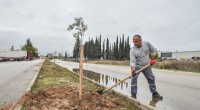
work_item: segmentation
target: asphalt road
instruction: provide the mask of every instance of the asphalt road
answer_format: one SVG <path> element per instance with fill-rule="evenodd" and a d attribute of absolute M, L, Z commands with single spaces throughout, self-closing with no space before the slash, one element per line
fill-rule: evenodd
<path fill-rule="evenodd" d="M 15 103 L 25 92 L 29 84 L 33 78 L 34 76 L 37 72 L 42 64 L 43 61 L 45 61 L 40 59 L 38 60 L 27 61 L 13 62 L 0 62 L 0 105 L 6 104 L 9 103 Z"/>
<path fill-rule="evenodd" d="M 164 97 L 164 101 L 159 101 L 156 105 L 156 107 L 162 110 L 199 110 L 200 108 L 200 73 L 181 72 L 177 71 L 172 71 L 153 69 L 153 72 L 155 76 L 156 80 L 157 89 L 160 94 Z M 114 84 L 116 79 L 122 79 L 130 75 L 130 67 L 126 66 L 103 65 L 93 64 L 85 64 L 84 62 L 83 68 L 86 70 L 90 70 L 99 73 L 101 73 L 99 83 L 106 85 L 109 87 Z M 147 81 L 143 74 L 140 74 L 139 78 L 138 79 L 138 90 L 137 99 L 144 102 L 148 104 L 152 100 Z M 130 79 L 127 80 L 127 81 L 120 85 L 114 89 L 118 91 L 128 95 L 131 95 L 130 90 Z M 67 68 L 71 71 L 73 68 L 77 68 L 79 67 L 78 63 L 56 60 L 56 64 Z"/>

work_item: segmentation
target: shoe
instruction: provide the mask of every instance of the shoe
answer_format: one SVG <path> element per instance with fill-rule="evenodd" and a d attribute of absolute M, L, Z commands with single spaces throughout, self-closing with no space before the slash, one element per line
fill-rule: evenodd
<path fill-rule="evenodd" d="M 132 94 L 132 96 L 131 97 L 136 99 L 136 97 L 137 99 L 136 94 Z"/>
<path fill-rule="evenodd" d="M 152 95 L 153 98 L 157 98 L 158 99 L 163 100 L 163 97 L 161 95 L 160 96 L 158 92 L 154 92 Z"/>

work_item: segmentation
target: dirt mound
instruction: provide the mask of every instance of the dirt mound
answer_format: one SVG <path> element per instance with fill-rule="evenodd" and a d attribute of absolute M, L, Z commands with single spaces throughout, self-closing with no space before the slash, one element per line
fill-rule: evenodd
<path fill-rule="evenodd" d="M 14 108 L 14 104 L 8 104 L 0 106 L 0 110 L 13 110 Z"/>
<path fill-rule="evenodd" d="M 49 109 L 54 110 L 96 110 L 109 110 L 117 108 L 122 108 L 123 106 L 116 102 L 116 100 L 100 95 L 94 91 L 88 90 L 83 89 L 82 101 L 79 101 L 78 96 L 78 92 L 76 88 L 66 87 L 53 87 L 48 89 L 42 90 L 40 90 L 36 92 L 27 93 L 25 96 L 26 97 L 24 105 L 25 105 L 25 110 L 38 110 L 40 109 L 45 110 Z"/>

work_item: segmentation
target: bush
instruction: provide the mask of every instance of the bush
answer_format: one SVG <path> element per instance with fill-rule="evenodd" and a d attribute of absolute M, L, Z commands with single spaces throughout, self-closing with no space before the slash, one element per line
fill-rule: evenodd
<path fill-rule="evenodd" d="M 192 61 L 160 61 L 156 63 L 153 67 L 161 69 L 165 69 L 176 70 L 186 71 L 195 72 L 200 72 L 200 62 Z"/>

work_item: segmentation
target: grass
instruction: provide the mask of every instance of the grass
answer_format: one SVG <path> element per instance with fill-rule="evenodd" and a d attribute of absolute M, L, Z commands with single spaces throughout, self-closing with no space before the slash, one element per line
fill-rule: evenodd
<path fill-rule="evenodd" d="M 101 64 L 111 65 L 115 65 L 128 66 L 130 65 L 130 62 L 127 60 L 122 61 L 108 60 L 104 60 L 100 61 L 87 61 L 87 63 Z"/>
<path fill-rule="evenodd" d="M 33 86 L 32 87 L 31 91 L 36 91 L 58 85 L 61 86 L 65 86 L 67 85 L 73 87 L 78 88 L 79 82 L 78 84 L 79 80 L 78 75 L 71 72 L 65 68 L 59 66 L 53 63 L 48 60 L 45 60 L 36 80 Z M 107 93 L 103 95 L 111 98 L 115 98 L 117 101 L 118 102 L 126 106 L 126 110 L 137 110 L 137 109 L 132 103 L 125 99 L 117 95 L 113 94 L 110 92 Z M 91 81 L 84 79 L 83 80 L 83 85 L 82 85 L 84 89 L 89 89 L 95 91 L 100 89 L 100 86 L 96 85 L 98 84 L 91 83 Z M 120 110 L 119 108 L 118 110 Z"/>
<path fill-rule="evenodd" d="M 78 84 L 73 82 L 78 82 L 78 78 L 75 74 L 71 74 L 71 72 L 66 69 L 54 64 L 47 60 L 46 60 L 43 65 L 35 82 L 34 85 L 33 85 L 31 90 L 33 91 L 42 89 L 58 85 L 62 86 L 63 85 L 67 85 L 65 84 L 76 87 L 78 86 Z"/>

